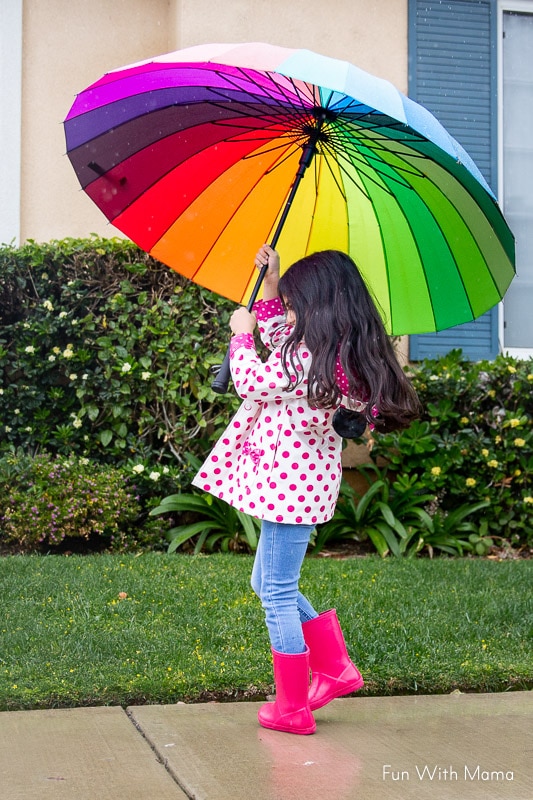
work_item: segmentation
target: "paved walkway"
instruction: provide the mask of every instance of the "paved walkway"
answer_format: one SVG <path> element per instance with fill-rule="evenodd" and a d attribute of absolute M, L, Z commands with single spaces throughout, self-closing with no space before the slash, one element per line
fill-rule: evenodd
<path fill-rule="evenodd" d="M 256 721 L 257 703 L 146 706 L 130 707 L 127 711 L 114 707 L 0 713 L 0 800 L 186 800 L 378 800 L 533 800 L 533 691 L 501 694 L 341 699 L 316 712 L 317 732 L 312 736 L 297 736 L 260 729 Z"/>

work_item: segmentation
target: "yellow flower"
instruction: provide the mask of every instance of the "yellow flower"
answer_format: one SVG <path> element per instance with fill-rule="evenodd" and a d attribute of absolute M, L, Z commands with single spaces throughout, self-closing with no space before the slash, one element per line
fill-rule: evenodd
<path fill-rule="evenodd" d="M 529 504 L 533 504 L 533 497 L 531 496 L 526 496 L 523 498 L 523 502 Z"/>
<path fill-rule="evenodd" d="M 512 374 L 516 373 L 516 368 L 513 366 L 508 366 L 508 372 Z"/>
<path fill-rule="evenodd" d="M 487 457 L 489 454 L 489 453 L 488 449 L 484 448 L 483 448 L 481 452 L 483 457 Z"/>
<path fill-rule="evenodd" d="M 503 438 L 499 435 L 498 434 L 495 438 L 495 443 L 497 444 L 501 443 L 502 439 Z"/>
<path fill-rule="evenodd" d="M 462 418 L 461 416 L 460 422 L 463 424 L 468 424 L 469 420 L 468 418 L 463 416 Z"/>
<path fill-rule="evenodd" d="M 465 482 L 467 487 L 474 487 L 476 484 L 477 483 L 476 479 L 472 478 L 467 478 Z"/>
<path fill-rule="evenodd" d="M 533 373 L 532 375 L 531 373 L 527 375 L 527 380 L 529 381 L 533 381 Z"/>
<path fill-rule="evenodd" d="M 520 419 L 516 418 L 512 418 L 509 423 L 512 428 L 518 427 L 521 424 Z"/>
<path fill-rule="evenodd" d="M 487 462 L 487 466 L 491 467 L 492 468 L 497 468 L 498 466 L 498 461 L 494 459 L 491 460 Z"/>
<path fill-rule="evenodd" d="M 441 469 L 439 466 L 435 466 L 431 468 L 431 474 L 434 476 L 439 476 L 441 473 Z"/>
<path fill-rule="evenodd" d="M 514 476 L 517 477 L 518 477 L 522 474 L 520 469 L 516 469 L 514 472 Z"/>
<path fill-rule="evenodd" d="M 514 445 L 518 447 L 523 447 L 526 443 L 524 439 L 522 438 L 516 438 L 514 441 Z"/>
<path fill-rule="evenodd" d="M 494 398 L 496 396 L 496 392 L 493 388 L 486 393 L 490 396 L 488 397 Z"/>

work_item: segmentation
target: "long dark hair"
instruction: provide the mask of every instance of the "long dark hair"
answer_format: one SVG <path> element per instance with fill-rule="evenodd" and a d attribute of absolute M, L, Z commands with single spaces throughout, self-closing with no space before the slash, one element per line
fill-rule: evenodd
<path fill-rule="evenodd" d="M 397 360 L 393 347 L 371 295 L 353 260 L 347 254 L 334 250 L 327 250 L 310 255 L 294 263 L 280 278 L 278 292 L 286 306 L 294 311 L 295 323 L 292 331 L 282 346 L 282 363 L 288 381 L 287 388 L 292 388 L 302 380 L 302 367 L 299 356 L 300 343 L 304 341 L 313 358 L 308 375 L 308 401 L 313 407 L 334 408 L 340 404 L 342 392 L 336 382 L 336 367 L 338 358 L 349 382 L 349 399 L 367 401 L 365 416 L 380 432 L 404 428 L 420 415 L 421 408 L 417 395 Z"/>

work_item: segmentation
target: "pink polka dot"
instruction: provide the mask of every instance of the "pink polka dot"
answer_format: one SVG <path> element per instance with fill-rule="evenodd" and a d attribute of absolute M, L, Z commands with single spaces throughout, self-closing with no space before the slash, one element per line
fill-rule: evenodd
<path fill-rule="evenodd" d="M 292 513 L 295 510 L 293 505 L 289 505 L 288 507 L 287 505 L 287 510 Z"/>
<path fill-rule="evenodd" d="M 283 521 L 283 516 L 278 514 L 276 517 L 276 521 L 281 522 Z"/>
<path fill-rule="evenodd" d="M 275 504 L 269 503 L 267 507 L 268 507 L 269 510 L 274 510 L 275 506 L 273 505 Z"/>

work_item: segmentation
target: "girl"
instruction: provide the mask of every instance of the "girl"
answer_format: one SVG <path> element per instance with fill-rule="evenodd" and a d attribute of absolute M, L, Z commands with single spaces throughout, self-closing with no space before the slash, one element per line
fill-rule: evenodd
<path fill-rule="evenodd" d="M 253 314 L 240 307 L 231 316 L 230 366 L 235 389 L 244 402 L 192 483 L 263 522 L 250 583 L 263 604 L 273 657 L 276 700 L 261 707 L 257 716 L 264 727 L 301 734 L 312 734 L 316 727 L 312 711 L 363 686 L 363 679 L 350 659 L 334 608 L 319 615 L 298 588 L 300 571 L 313 528 L 333 517 L 341 480 L 341 438 L 333 428 L 333 413 L 341 405 L 364 412 L 367 421 L 381 431 L 406 427 L 420 413 L 416 394 L 398 363 L 380 317 L 357 267 L 348 256 L 338 251 L 321 251 L 296 262 L 280 277 L 278 253 L 264 244 L 254 260 L 258 270 L 267 265 L 262 300 L 254 305 Z M 264 344 L 273 352 L 264 363 L 256 353 L 253 332 L 257 322 Z M 309 688 L 309 669 L 313 680 Z"/>

